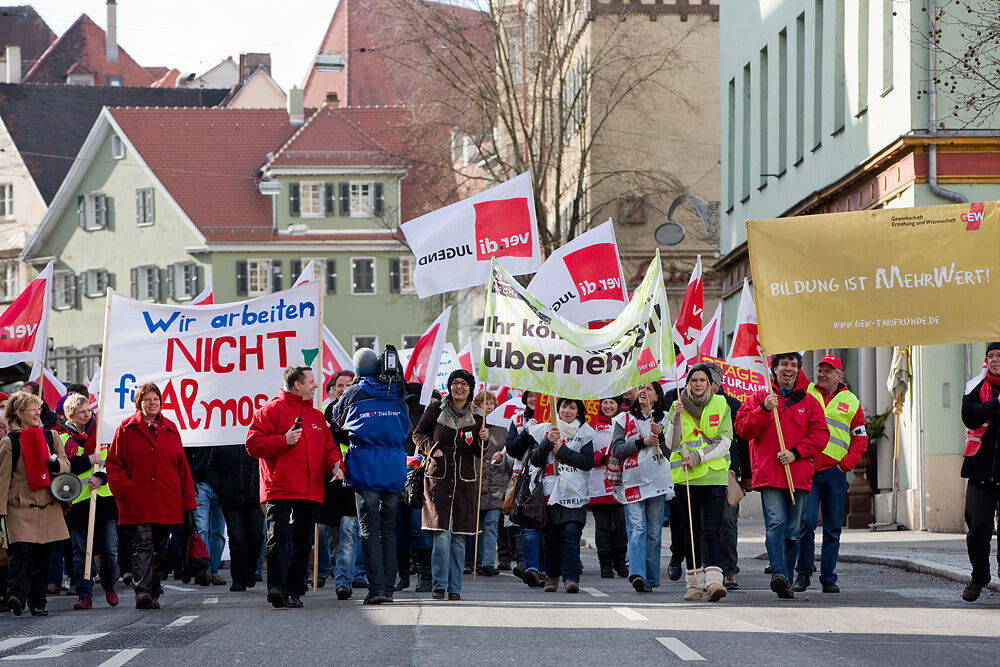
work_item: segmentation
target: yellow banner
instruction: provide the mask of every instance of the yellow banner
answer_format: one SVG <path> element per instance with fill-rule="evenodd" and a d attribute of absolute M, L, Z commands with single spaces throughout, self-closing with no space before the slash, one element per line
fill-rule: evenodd
<path fill-rule="evenodd" d="M 966 204 L 839 213 L 746 222 L 757 313 L 759 338 L 766 353 L 806 349 L 900 345 L 922 345 L 1000 340 L 1000 319 L 994 312 L 1000 301 L 1000 202 Z"/>

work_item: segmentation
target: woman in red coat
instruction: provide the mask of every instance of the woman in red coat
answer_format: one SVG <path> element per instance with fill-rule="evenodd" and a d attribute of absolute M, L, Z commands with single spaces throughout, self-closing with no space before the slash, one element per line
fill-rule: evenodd
<path fill-rule="evenodd" d="M 177 426 L 161 414 L 161 392 L 151 381 L 138 389 L 135 396 L 136 413 L 124 420 L 115 432 L 106 462 L 108 480 L 119 508 L 119 525 L 129 527 L 133 547 L 132 568 L 137 609 L 159 609 L 158 598 L 161 592 L 160 583 L 165 571 L 167 543 L 171 526 L 184 523 L 184 513 L 197 507 L 193 483 Z"/>

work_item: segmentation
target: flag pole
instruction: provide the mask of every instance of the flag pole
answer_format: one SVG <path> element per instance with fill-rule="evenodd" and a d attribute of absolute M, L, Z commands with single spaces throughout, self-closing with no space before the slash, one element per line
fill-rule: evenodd
<path fill-rule="evenodd" d="M 781 452 L 787 451 L 784 440 L 782 427 L 779 418 L 777 410 L 771 410 L 777 431 L 779 444 L 779 448 Z M 793 479 L 790 470 L 789 464 L 785 463 L 783 465 L 789 489 L 792 504 L 794 506 L 796 502 L 794 493 L 795 489 Z M 765 367 L 764 374 L 766 388 L 769 395 L 773 390 L 770 379 L 770 369 Z M 766 367 L 766 354 L 761 350 Z"/>
<path fill-rule="evenodd" d="M 473 580 L 475 581 L 477 577 L 478 567 L 478 547 L 480 528 L 481 506 L 483 477 L 484 461 L 486 450 L 485 441 L 478 437 L 480 443 L 481 449 L 479 472 L 479 490 L 477 500 L 476 525 L 476 531 L 474 541 L 474 549 Z M 483 416 L 483 427 L 485 427 L 485 413 Z"/>
<path fill-rule="evenodd" d="M 102 373 L 100 385 L 100 392 L 98 398 L 98 422 L 96 426 L 98 436 L 95 451 L 100 455 L 103 437 L 101 423 L 106 393 L 105 386 L 107 379 L 107 359 L 109 352 L 109 342 L 112 295 L 112 290 L 109 286 L 106 291 L 106 309 L 103 341 L 101 355 L 101 367 Z M 97 489 L 91 489 L 84 566 L 84 580 L 90 580 L 93 555 L 93 539 L 96 515 L 96 503 Z M 94 464 L 92 476 L 100 469 L 100 464 Z"/>
<path fill-rule="evenodd" d="M 314 406 L 319 410 L 322 403 L 322 397 L 325 391 L 323 358 L 324 344 L 324 285 L 325 271 L 322 271 L 319 279 L 318 310 L 318 349 L 316 358 L 318 365 L 320 390 L 318 395 L 314 396 Z M 318 592 L 319 528 L 319 523 L 315 522 L 314 526 L 313 559 L 313 592 Z"/>
<path fill-rule="evenodd" d="M 682 448 L 682 468 L 684 472 L 686 493 L 687 495 L 687 505 L 689 524 L 689 531 L 691 546 L 691 553 L 693 572 L 697 572 L 697 568 L 693 522 L 693 514 L 691 500 L 691 495 L 688 469 L 683 463 L 684 458 L 687 456 L 687 447 L 682 433 L 681 438 Z M 679 376 L 677 366 L 675 361 L 674 366 L 675 384 L 677 392 L 677 401 L 680 401 L 680 391 Z M 668 419 L 672 419 L 673 415 L 668 415 Z"/>

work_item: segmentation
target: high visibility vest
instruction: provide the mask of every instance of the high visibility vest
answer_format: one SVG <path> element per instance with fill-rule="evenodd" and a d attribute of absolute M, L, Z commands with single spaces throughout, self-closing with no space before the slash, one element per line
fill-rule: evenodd
<path fill-rule="evenodd" d="M 717 436 L 729 407 L 724 397 L 716 393 L 703 410 L 699 424 L 687 411 L 682 411 L 682 442 L 684 447 L 672 453 L 670 458 L 671 474 L 674 484 L 681 484 L 710 475 L 711 479 L 705 480 L 708 484 L 728 485 L 728 470 L 730 466 L 730 456 L 727 449 L 724 457 L 701 463 L 687 472 L 686 478 L 683 466 L 683 456 L 685 448 L 688 453 L 703 449 L 709 441 Z"/>
<path fill-rule="evenodd" d="M 826 420 L 830 433 L 830 439 L 823 451 L 825 455 L 838 462 L 846 456 L 850 445 L 850 424 L 860 406 L 859 400 L 853 393 L 846 389 L 839 392 L 826 404 L 822 395 L 812 382 L 807 389 L 808 393 L 815 397 L 824 408 Z"/>
<path fill-rule="evenodd" d="M 89 478 L 93 475 L 93 465 L 86 471 L 78 475 L 82 483 L 82 490 L 80 495 L 72 502 L 75 504 L 85 500 L 89 500 L 91 493 L 90 486 L 88 482 Z M 97 491 L 99 497 L 111 497 L 112 495 L 109 484 L 106 481 Z M 105 463 L 108 455 L 108 446 L 98 446 L 101 462 Z M 69 434 L 63 433 L 60 436 L 63 442 L 64 446 L 70 437 Z"/>

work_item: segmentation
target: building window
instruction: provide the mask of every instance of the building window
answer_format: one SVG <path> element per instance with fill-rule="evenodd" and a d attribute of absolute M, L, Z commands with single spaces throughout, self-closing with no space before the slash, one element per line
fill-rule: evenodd
<path fill-rule="evenodd" d="M 352 274 L 352 295 L 367 295 L 376 293 L 375 268 L 375 258 L 351 258 Z"/>
<path fill-rule="evenodd" d="M 796 69 L 795 80 L 796 93 L 795 110 L 796 133 L 795 166 L 799 165 L 804 160 L 804 149 L 805 87 L 805 29 L 805 12 L 799 14 L 796 20 L 796 48 L 795 65 Z"/>
<path fill-rule="evenodd" d="M 870 5 L 869 0 L 859 0 L 858 7 L 858 109 L 858 116 L 866 111 L 868 106 L 868 96 L 869 76 L 868 72 L 870 55 Z"/>
<path fill-rule="evenodd" d="M 154 265 L 144 265 L 136 267 L 131 270 L 131 285 L 133 298 L 143 301 L 150 302 L 156 302 L 160 300 L 160 281 L 159 268 Z"/>
<path fill-rule="evenodd" d="M 390 293 L 410 294 L 415 292 L 415 287 L 413 281 L 414 257 L 390 258 Z"/>
<path fill-rule="evenodd" d="M 252 297 L 259 296 L 271 293 L 271 261 L 264 259 L 252 259 L 247 261 L 247 295 Z"/>
<path fill-rule="evenodd" d="M 833 101 L 833 134 L 837 134 L 845 128 L 847 107 L 846 94 L 845 30 L 846 12 L 844 0 L 836 0 L 834 23 L 834 78 Z"/>
<path fill-rule="evenodd" d="M 362 348 L 368 348 L 378 352 L 378 335 L 356 335 L 352 337 L 353 353 Z"/>
<path fill-rule="evenodd" d="M 882 57 L 883 63 L 882 80 L 883 96 L 893 89 L 894 45 L 894 17 L 893 0 L 882 0 Z"/>
<path fill-rule="evenodd" d="M 19 260 L 2 260 L 0 263 L 0 302 L 12 302 L 19 294 Z"/>
<path fill-rule="evenodd" d="M 646 206 L 645 197 L 641 196 L 632 196 L 622 198 L 619 203 L 619 217 L 623 223 L 630 224 L 644 224 L 646 221 Z"/>
<path fill-rule="evenodd" d="M 788 110 L 788 77 L 787 30 L 783 29 L 779 32 L 778 41 L 778 94 L 777 115 L 778 119 L 777 174 L 784 174 L 787 168 L 787 135 L 789 115 Z"/>
<path fill-rule="evenodd" d="M 823 16 L 823 0 L 815 0 L 814 15 L 814 57 L 813 62 L 814 66 L 813 83 L 814 98 L 813 119 L 813 151 L 821 145 L 822 135 L 823 63 L 823 43 L 824 39 Z"/>
<path fill-rule="evenodd" d="M 125 156 L 125 147 L 122 138 L 116 134 L 111 135 L 111 151 L 113 159 L 123 159 Z"/>
<path fill-rule="evenodd" d="M 728 208 L 733 208 L 735 204 L 735 172 L 736 156 L 735 152 L 736 144 L 736 90 L 735 77 L 728 82 L 728 122 L 727 126 L 728 132 L 727 142 L 728 156 L 726 168 L 726 185 Z"/>
<path fill-rule="evenodd" d="M 114 87 L 122 87 L 122 77 L 119 75 L 109 75 L 108 80 L 108 85 Z"/>
<path fill-rule="evenodd" d="M 154 221 L 154 199 L 153 188 L 149 187 L 135 190 L 136 222 L 139 225 L 151 225 Z"/>
<path fill-rule="evenodd" d="M 13 200 L 13 184 L 9 183 L 0 184 L 0 219 L 13 219 L 14 215 Z"/>
<path fill-rule="evenodd" d="M 61 270 L 53 272 L 52 305 L 53 309 L 58 310 L 72 309 L 75 305 L 76 299 L 76 276 L 70 271 Z"/>
<path fill-rule="evenodd" d="M 760 175 L 759 188 L 767 186 L 767 174 L 769 173 L 768 138 L 769 121 L 770 121 L 768 105 L 768 80 L 769 74 L 767 46 L 766 46 L 759 51 L 759 70 L 758 74 L 759 94 L 759 135 L 758 139 Z"/>
<path fill-rule="evenodd" d="M 300 182 L 300 203 L 301 217 L 314 218 L 323 217 L 324 213 L 323 192 L 323 183 L 319 182 Z"/>
<path fill-rule="evenodd" d="M 372 217 L 376 214 L 374 200 L 374 184 L 371 182 L 350 182 L 349 217 Z"/>
<path fill-rule="evenodd" d="M 413 349 L 417 344 L 422 334 L 403 334 L 401 337 L 401 349 Z"/>
<path fill-rule="evenodd" d="M 184 301 L 192 299 L 198 292 L 198 280 L 197 263 L 190 262 L 177 262 L 167 267 L 168 275 L 168 294 L 174 301 Z"/>
<path fill-rule="evenodd" d="M 81 274 L 83 294 L 87 297 L 92 298 L 100 297 L 105 295 L 109 282 L 109 275 L 107 271 L 103 269 L 90 269 Z"/>
<path fill-rule="evenodd" d="M 742 178 L 741 201 L 745 201 L 750 198 L 751 145 L 751 67 L 748 62 L 743 69 L 742 112 Z"/>
<path fill-rule="evenodd" d="M 107 200 L 105 194 L 98 192 L 93 192 L 77 196 L 77 209 L 78 223 L 81 228 L 87 231 L 101 230 L 105 228 L 107 224 Z"/>

